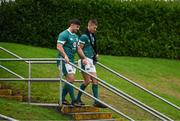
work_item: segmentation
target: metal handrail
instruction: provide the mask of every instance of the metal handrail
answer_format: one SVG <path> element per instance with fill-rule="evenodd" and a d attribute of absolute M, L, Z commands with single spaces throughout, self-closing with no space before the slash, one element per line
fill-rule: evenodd
<path fill-rule="evenodd" d="M 134 85 L 139 88 L 146 92 L 159 99 L 163 101 L 164 102 L 165 102 L 170 105 L 174 107 L 179 110 L 180 110 L 180 107 L 174 104 L 169 101 L 168 101 L 165 99 L 156 94 L 149 90 L 145 88 L 131 80 L 117 72 L 113 70 L 99 62 L 97 62 L 97 64 L 110 72 L 123 79 Z"/>
<path fill-rule="evenodd" d="M 76 89 L 80 91 L 86 95 L 99 102 L 103 104 L 113 111 L 119 114 L 129 120 L 134 121 L 134 120 L 125 114 L 121 112 L 109 105 L 102 101 L 98 99 L 86 92 L 77 87 L 65 80 L 60 78 L 48 78 L 50 79 L 44 78 L 34 78 L 28 77 L 30 78 L 26 78 L 22 79 L 16 78 L 7 79 L 10 80 L 20 81 L 25 80 L 23 81 L 27 80 L 28 82 L 33 81 L 43 81 L 41 80 L 45 81 L 52 80 L 50 81 L 54 80 L 52 81 L 58 81 L 60 80 L 72 86 Z M 26 61 L 31 62 L 32 59 L 34 61 L 39 60 L 44 60 L 41 58 L 42 59 L 34 58 L 24 58 L 20 59 L 0 59 L 0 61 Z M 51 60 L 62 60 L 60 61 L 64 60 L 62 59 L 47 58 L 43 59 L 48 61 Z M 7 80 L 6 78 L 1 78 L 0 81 L 3 80 Z M 30 104 L 31 100 L 30 102 L 30 98 L 28 98 L 29 104 Z M 28 95 L 30 92 L 30 90 L 28 90 Z M 30 97 L 29 95 L 28 97 Z"/>
<path fill-rule="evenodd" d="M 125 96 L 126 97 L 128 97 L 125 99 L 129 98 L 128 102 L 130 100 L 139 107 L 142 108 L 141 106 L 145 107 L 142 109 L 145 110 L 155 116 L 162 120 L 168 120 L 172 121 L 173 119 L 170 118 L 161 113 L 150 107 L 141 102 L 130 96 L 122 91 L 121 91 L 118 89 L 109 84 L 103 80 L 87 72 L 76 65 L 72 63 L 68 63 L 71 65 L 85 73 L 96 79 L 100 82 L 112 89 L 115 90 L 112 92 L 117 92 Z"/>
<path fill-rule="evenodd" d="M 129 102 L 139 107 L 145 111 L 149 112 L 150 113 L 154 116 L 162 120 L 168 120 L 166 119 L 171 120 L 173 120 L 168 117 L 160 113 L 146 105 L 140 102 L 134 98 L 121 91 L 119 92 L 116 91 L 101 83 L 100 85 L 104 87 L 115 94 L 123 98 Z"/>
<path fill-rule="evenodd" d="M 119 114 L 128 119 L 133 121 L 133 119 L 121 112 L 107 104 L 98 99 L 87 93 L 79 88 L 78 88 L 70 83 L 64 80 L 65 83 L 68 83 L 75 88 L 84 93 L 88 96 L 94 99 L 99 102 L 100 102 L 108 107 L 115 112 Z M 48 63 L 46 62 L 50 60 L 53 61 L 50 59 L 45 59 L 44 57 L 43 61 L 39 61 L 39 60 L 37 61 L 36 59 L 32 59 L 30 62 L 28 58 L 27 60 L 29 61 L 24 61 L 29 64 L 29 74 L 30 76 L 31 74 L 31 64 L 35 64 L 39 63 L 37 64 Z M 19 56 L 11 52 L 6 49 L 1 47 L 0 49 L 4 49 L 2 50 L 6 51 L 10 54 L 16 57 L 20 60 L 22 60 L 24 59 Z M 58 78 L 59 79 L 55 78 L 57 79 L 51 79 L 53 78 L 47 79 L 48 78 L 43 79 L 44 82 L 44 80 L 48 81 L 46 80 L 51 80 L 52 83 L 52 80 L 55 81 L 57 81 L 62 80 L 63 82 L 62 76 L 60 79 Z M 29 76 L 29 78 L 23 78 L 22 76 L 21 80 L 27 80 L 29 84 L 27 85 L 30 85 L 30 81 L 32 81 L 32 78 Z M 28 103 L 30 104 L 30 96 L 27 97 L 29 97 L 28 100 L 29 102 Z M 28 89 L 28 96 L 30 93 L 30 89 Z M 12 74 L 17 75 L 14 71 L 14 74 L 11 70 Z M 34 79 L 35 82 L 35 80 L 40 81 L 40 79 Z M 61 60 L 62 63 L 62 59 L 55 59 L 57 60 Z M 47 62 L 50 63 L 55 63 L 53 62 Z M 18 79 L 13 79 L 16 80 L 20 80 Z M 11 59 L 12 61 L 15 59 Z"/>
<path fill-rule="evenodd" d="M 2 114 L 0 114 L 0 118 L 3 120 L 14 121 L 18 121 L 18 120 L 4 115 Z"/>
<path fill-rule="evenodd" d="M 99 80 L 99 78 L 95 77 L 92 76 L 94 75 L 88 74 L 91 76 L 94 78 L 95 78 L 100 81 L 100 85 L 104 87 L 117 95 L 122 97 L 128 101 L 136 105 L 142 109 L 148 112 L 162 120 L 168 119 L 169 120 L 173 120 L 169 118 L 160 113 L 149 107 L 130 96 L 119 90 L 115 88 L 114 89 L 113 91 L 112 86 L 106 83 L 105 84 L 101 82 L 102 81 L 101 79 Z M 49 81 L 54 82 L 58 82 L 60 78 L 23 78 L 25 79 L 21 79 L 22 82 L 22 80 L 26 81 L 24 80 L 29 81 L 36 81 L 34 82 L 40 81 L 38 82 L 42 81 L 44 82 L 44 81 L 48 82 Z M 2 80 L 6 80 L 10 81 L 8 80 L 20 81 L 20 79 L 18 78 L 10 78 L 12 79 L 1 78 L 0 81 Z M 86 72 L 77 66 L 71 63 L 69 63 L 82 71 L 84 71 L 86 74 Z M 13 61 L 17 61 L 16 60 L 20 61 L 25 60 L 29 60 L 27 59 L 13 59 Z M 158 115 L 163 115 L 161 116 L 163 117 L 160 116 Z M 34 59 L 33 59 L 31 60 L 36 60 Z M 6 60 L 7 60 L 9 59 L 5 59 Z M 161 118 L 164 117 L 166 118 Z M 3 58 L 3 62 L 4 60 Z M 12 62 L 12 59 L 11 60 Z M 109 88 L 110 87 L 112 88 Z"/>
<path fill-rule="evenodd" d="M 60 82 L 58 81 L 62 78 L 30 78 L 30 80 L 33 82 L 51 82 L 49 83 L 54 82 Z M 28 81 L 29 79 L 29 78 L 22 78 L 24 79 L 16 78 L 0 78 L 0 81 Z M 75 82 L 83 82 L 83 80 L 75 80 Z M 14 71 L 14 73 L 15 73 L 15 72 Z"/>
<path fill-rule="evenodd" d="M 118 91 L 119 94 L 118 95 L 122 97 L 132 103 L 136 105 L 146 111 L 148 111 L 148 112 L 162 120 L 173 120 L 168 117 L 149 107 L 150 106 L 147 106 L 139 101 L 133 98 L 121 91 L 116 88 L 111 86 L 111 85 L 96 77 L 95 77 L 92 75 L 86 72 L 77 66 L 71 63 L 70 64 L 76 68 L 77 68 L 82 71 L 86 73 L 94 78 L 95 78 L 101 82 L 100 84 L 103 86 L 103 84 L 105 84 L 104 86 L 107 90 L 107 85 L 108 86 L 111 88 L 108 88 L 108 90 L 112 90 L 111 91 L 113 90 L 114 93 L 117 94 Z M 60 59 L 55 58 L 57 59 L 51 58 L 33 58 L 27 59 L 29 58 L 24 59 L 18 58 L 20 59 L 8 59 L 11 61 L 18 61 L 16 60 L 20 61 L 27 60 L 25 61 L 29 60 L 30 61 L 31 59 L 31 62 L 34 61 L 33 63 L 42 63 L 38 60 L 44 61 L 44 64 L 46 60 L 48 63 L 49 59 L 51 61 L 58 60 Z M 0 59 L 0 60 L 4 61 L 7 61 L 7 59 Z M 30 80 L 29 78 L 28 80 Z"/>
<path fill-rule="evenodd" d="M 12 74 L 22 79 L 23 79 L 25 78 L 21 76 L 7 68 L 1 65 L 0 64 L 0 68 L 2 68 Z"/>
<path fill-rule="evenodd" d="M 0 47 L 0 49 L 16 57 L 17 58 L 18 58 L 22 59 L 23 58 L 19 56 L 8 50 L 2 47 Z"/>
<path fill-rule="evenodd" d="M 1 61 L 29 61 L 27 62 L 31 61 L 29 62 L 36 61 L 54 61 L 59 60 L 60 61 L 65 59 L 59 58 L 3 58 L 1 59 L 0 60 Z"/>
<path fill-rule="evenodd" d="M 106 106 L 113 111 L 128 119 L 132 121 L 135 121 L 133 119 L 121 112 L 109 105 L 97 98 L 93 96 L 79 88 L 75 86 L 69 82 L 63 79 L 62 80 L 62 81 L 72 86 L 76 89 L 83 93 L 89 97 L 101 103 Z"/>
<path fill-rule="evenodd" d="M 123 79 L 134 85 L 139 88 L 155 97 L 163 101 L 179 110 L 180 110 L 180 107 L 174 104 L 169 101 L 168 101 L 165 99 L 154 93 L 138 84 L 124 76 L 113 70 L 99 62 L 97 62 L 97 64 L 110 72 Z M 5 50 L 3 51 L 7 52 L 12 55 L 20 59 L 21 59 L 23 58 L 13 53 L 2 47 L 0 47 L 0 49 Z M 32 63 L 37 64 L 41 64 L 46 63 L 48 62 L 46 61 L 39 61 L 35 60 L 33 61 L 32 59 L 31 63 L 34 64 Z M 49 62 L 47 63 L 54 63 L 57 61 L 51 61 Z M 27 61 L 24 62 L 28 63 Z"/>

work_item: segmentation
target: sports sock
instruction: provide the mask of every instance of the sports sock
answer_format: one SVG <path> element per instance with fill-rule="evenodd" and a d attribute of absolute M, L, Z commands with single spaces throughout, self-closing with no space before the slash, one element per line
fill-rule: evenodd
<path fill-rule="evenodd" d="M 69 94 L 71 98 L 72 101 L 76 100 L 75 99 L 74 93 L 74 89 L 73 86 L 69 85 L 68 84 L 69 89 L 68 87 L 69 90 Z"/>
<path fill-rule="evenodd" d="M 98 85 L 96 84 L 92 84 L 92 89 L 94 97 L 99 98 L 98 93 Z M 97 102 L 96 100 L 95 102 Z"/>
<path fill-rule="evenodd" d="M 68 84 L 65 83 L 62 90 L 62 101 L 64 101 L 66 96 L 68 92 Z"/>
<path fill-rule="evenodd" d="M 81 101 L 81 97 L 82 93 L 83 92 L 79 91 L 77 97 L 78 102 L 80 99 Z M 85 90 L 85 89 L 87 86 L 83 84 L 81 84 L 80 87 L 81 90 Z"/>

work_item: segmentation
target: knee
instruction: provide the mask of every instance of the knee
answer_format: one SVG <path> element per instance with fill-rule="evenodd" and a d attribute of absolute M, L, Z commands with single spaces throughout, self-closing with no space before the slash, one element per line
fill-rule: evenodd
<path fill-rule="evenodd" d="M 92 83 L 93 84 L 94 84 L 98 85 L 98 81 L 97 80 L 93 80 Z"/>
<path fill-rule="evenodd" d="M 71 83 L 75 82 L 74 81 L 74 77 L 72 76 L 70 76 L 66 78 L 67 81 Z"/>
<path fill-rule="evenodd" d="M 73 83 L 74 83 L 74 79 L 69 79 L 68 82 Z"/>
<path fill-rule="evenodd" d="M 85 80 L 84 83 L 85 86 L 88 86 L 91 81 L 92 80 Z"/>

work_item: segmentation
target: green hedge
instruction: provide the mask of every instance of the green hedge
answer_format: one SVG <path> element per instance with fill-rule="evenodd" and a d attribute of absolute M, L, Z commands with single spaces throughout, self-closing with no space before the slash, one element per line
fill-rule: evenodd
<path fill-rule="evenodd" d="M 97 18 L 99 25 L 97 34 L 98 44 L 98 50 L 100 54 L 104 54 L 124 56 L 141 56 L 150 57 L 173 58 L 180 58 L 180 2 L 168 2 L 147 0 L 139 1 L 135 0 L 130 2 L 120 2 L 120 0 L 16 0 L 16 2 L 9 2 L 11 3 L 2 2 L 0 8 L 0 41 L 4 41 L 43 46 L 52 48 L 56 48 L 56 42 L 58 34 L 62 31 L 67 28 L 67 23 L 69 19 L 75 18 L 79 18 L 82 22 L 81 31 L 84 29 L 89 18 Z"/>

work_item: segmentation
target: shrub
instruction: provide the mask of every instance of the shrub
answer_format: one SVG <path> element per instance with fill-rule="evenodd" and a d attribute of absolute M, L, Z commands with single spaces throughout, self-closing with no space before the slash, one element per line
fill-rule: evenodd
<path fill-rule="evenodd" d="M 92 18 L 96 18 L 99 23 L 97 34 L 98 43 L 98 50 L 100 54 L 106 54 L 122 56 L 141 56 L 150 57 L 173 58 L 180 58 L 180 30 L 179 32 L 180 24 L 180 5 L 178 1 L 174 2 L 169 2 L 146 0 L 140 1 L 136 0 L 123 2 L 115 0 L 45 0 L 16 0 L 16 2 L 2 2 L 0 8 L 0 19 L 1 17 L 0 25 L 1 29 L 0 34 L 0 40 L 3 41 L 14 42 L 39 46 L 43 46 L 52 48 L 56 48 L 56 42 L 58 34 L 62 31 L 67 28 L 67 23 L 69 19 L 75 18 L 79 18 L 82 22 L 81 28 L 85 28 L 87 23 L 88 19 Z"/>

